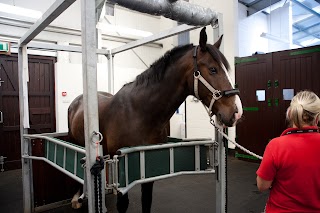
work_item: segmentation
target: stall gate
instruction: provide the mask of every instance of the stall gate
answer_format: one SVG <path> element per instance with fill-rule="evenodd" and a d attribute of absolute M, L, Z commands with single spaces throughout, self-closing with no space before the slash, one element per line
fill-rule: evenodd
<path fill-rule="evenodd" d="M 188 139 L 168 138 L 168 142 L 163 144 L 155 145 L 121 148 L 113 158 L 105 157 L 105 166 L 108 176 L 105 186 L 107 191 L 126 193 L 135 185 L 147 182 L 159 180 L 180 175 L 195 174 L 206 174 L 215 173 L 215 167 L 218 166 L 218 143 L 210 139 Z M 83 165 L 79 162 L 84 162 L 85 152 L 84 148 L 59 139 L 62 137 L 66 137 L 67 133 L 42 134 L 24 135 L 25 138 L 29 140 L 34 144 L 41 143 L 43 148 L 42 154 L 38 155 L 25 155 L 24 158 L 28 159 L 44 161 L 50 166 L 63 173 L 70 178 L 84 185 L 85 190 L 84 172 Z M 54 197 L 58 200 L 51 200 L 41 203 L 35 197 L 35 209 L 44 209 L 40 206 L 60 201 L 61 197 Z M 56 188 L 63 184 L 56 180 L 51 183 L 56 184 Z M 40 169 L 41 175 L 45 176 L 46 172 Z M 43 185 L 44 190 L 48 190 L 49 185 Z M 64 189 L 70 191 L 70 184 L 68 187 L 64 186 Z M 54 193 L 59 190 L 54 190 L 49 193 Z M 69 194 L 65 190 L 64 196 Z M 66 181 L 64 176 L 62 182 Z"/>
<path fill-rule="evenodd" d="M 265 147 L 272 138 L 279 136 L 288 125 L 285 120 L 285 116 L 286 110 L 290 103 L 292 96 L 302 90 L 312 90 L 320 97 L 320 82 L 319 84 L 320 74 L 319 68 L 320 62 L 320 46 L 316 46 L 306 48 L 284 51 L 241 58 L 236 59 L 236 84 L 241 92 L 241 96 L 244 112 L 243 121 L 237 125 L 237 142 L 252 151 L 259 155 L 263 155 Z M 236 154 L 237 157 L 253 159 L 257 159 L 244 153 L 239 150 Z"/>

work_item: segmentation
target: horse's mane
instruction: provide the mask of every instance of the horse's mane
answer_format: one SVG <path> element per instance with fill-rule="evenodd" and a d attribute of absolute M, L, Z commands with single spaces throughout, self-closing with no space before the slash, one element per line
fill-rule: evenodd
<path fill-rule="evenodd" d="M 174 63 L 188 51 L 194 47 L 193 44 L 186 44 L 188 45 L 179 46 L 172 49 L 168 51 L 160 58 L 156 61 L 146 70 L 142 73 L 136 77 L 135 81 L 125 84 L 126 85 L 134 83 L 135 86 L 152 84 L 160 81 L 163 79 L 168 66 L 172 63 Z M 225 57 L 215 46 L 211 45 L 207 45 L 207 49 L 215 60 L 216 60 L 221 64 L 219 65 L 224 65 L 227 70 L 229 70 L 229 64 L 226 58 Z"/>
<path fill-rule="evenodd" d="M 172 49 L 168 51 L 160 58 L 156 61 L 145 71 L 136 77 L 136 79 L 133 83 L 137 86 L 146 84 L 146 85 L 155 83 L 161 81 L 165 75 L 166 69 L 171 63 L 174 63 L 181 57 L 189 50 L 194 46 L 191 44 L 186 44 L 188 45 L 179 46 Z"/>

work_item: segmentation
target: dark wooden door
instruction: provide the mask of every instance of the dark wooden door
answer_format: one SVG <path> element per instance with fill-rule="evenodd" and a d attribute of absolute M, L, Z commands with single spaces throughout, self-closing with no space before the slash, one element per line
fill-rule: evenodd
<path fill-rule="evenodd" d="M 312 47 L 294 50 L 282 51 L 273 53 L 273 62 L 274 84 L 274 100 L 275 105 L 274 110 L 274 117 L 279 118 L 275 125 L 275 136 L 279 136 L 282 132 L 288 125 L 285 118 L 286 111 L 290 104 L 291 99 L 287 97 L 289 92 L 295 94 L 302 90 L 310 90 L 314 92 L 320 97 L 320 73 L 319 69 L 320 63 L 320 46 L 315 46 L 317 47 Z"/>
<path fill-rule="evenodd" d="M 263 153 L 263 147 L 273 135 L 273 131 L 272 127 L 274 122 L 272 118 L 273 110 L 272 106 L 270 105 L 271 97 L 274 95 L 270 84 L 272 77 L 271 69 L 272 55 L 257 55 L 252 57 L 243 58 L 236 60 L 236 80 L 237 86 L 240 90 L 244 112 L 242 121 L 237 126 L 237 141 L 243 146 L 249 148 L 252 152 L 260 154 Z M 236 150 L 240 155 L 245 158 L 250 156 L 243 152 Z"/>
<path fill-rule="evenodd" d="M 10 56 L 0 55 L 0 76 L 1 80 L 0 93 L 0 110 L 3 116 L 3 123 L 0 124 L 0 156 L 6 157 L 4 167 L 5 170 L 16 169 L 21 167 L 21 153 L 19 125 L 20 125 L 19 98 L 18 71 L 18 60 L 17 55 L 14 54 Z M 28 85 L 29 97 L 29 103 L 30 125 L 29 133 L 38 133 L 51 132 L 55 131 L 55 125 L 54 80 L 54 66 L 55 58 L 51 57 L 30 56 L 28 65 L 29 69 L 29 81 Z"/>
<path fill-rule="evenodd" d="M 244 109 L 243 121 L 237 125 L 237 142 L 257 154 L 262 156 L 266 145 L 272 138 L 277 137 L 288 127 L 286 120 L 286 111 L 293 95 L 302 90 L 312 90 L 320 97 L 320 86 L 319 82 L 320 76 L 319 68 L 320 64 L 320 46 L 278 52 L 261 55 L 258 55 L 242 58 L 236 60 L 236 81 L 241 93 L 241 98 Z M 265 101 L 258 101 L 256 94 L 258 90 L 265 91 Z M 239 150 L 236 151 L 240 153 L 239 157 L 252 158 L 248 155 Z"/>

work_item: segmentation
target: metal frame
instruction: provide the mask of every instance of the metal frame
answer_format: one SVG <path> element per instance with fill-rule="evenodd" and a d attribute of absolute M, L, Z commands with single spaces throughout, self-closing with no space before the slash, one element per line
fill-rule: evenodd
<path fill-rule="evenodd" d="M 142 146 L 119 149 L 118 154 L 119 155 L 115 155 L 110 163 L 115 163 L 116 165 L 113 171 L 116 175 L 114 180 L 112 177 L 112 183 L 110 186 L 114 188 L 118 191 L 123 194 L 127 193 L 131 188 L 138 184 L 155 181 L 182 175 L 199 174 L 212 174 L 216 172 L 213 166 L 213 162 L 218 160 L 215 155 L 213 149 L 208 152 L 207 158 L 209 158 L 209 167 L 213 168 L 201 171 L 200 170 L 200 152 L 199 145 L 213 146 L 217 143 L 211 139 L 197 140 L 192 139 L 187 141 L 174 143 L 169 143 L 157 145 Z M 170 157 L 170 174 L 166 174 L 158 176 L 146 178 L 145 175 L 145 152 L 152 150 L 163 150 L 165 149 L 169 149 Z M 186 171 L 174 172 L 174 158 L 173 149 L 181 147 L 189 147 L 191 146 L 195 147 L 195 166 L 194 171 Z M 128 177 L 128 154 L 140 152 L 140 179 L 134 181 L 129 184 Z M 124 157 L 125 161 L 125 167 L 126 187 L 119 187 L 118 172 L 118 163 L 120 157 Z"/>
<path fill-rule="evenodd" d="M 114 74 L 113 67 L 113 58 L 115 54 L 133 48 L 155 41 L 184 32 L 198 28 L 185 25 L 178 26 L 177 28 L 144 39 L 139 41 L 133 41 L 121 47 L 110 50 L 97 50 L 96 33 L 95 24 L 96 18 L 96 4 L 102 5 L 100 0 L 95 1 L 81 0 L 82 26 L 82 35 L 83 71 L 85 126 L 86 153 L 87 157 L 86 176 L 88 199 L 88 203 L 89 213 L 94 212 L 93 180 L 90 169 L 95 162 L 95 146 L 93 142 L 98 141 L 97 136 L 92 132 L 98 132 L 99 128 L 98 123 L 97 94 L 97 69 L 96 71 L 97 54 L 103 54 L 108 56 L 109 60 L 109 86 L 110 92 L 113 93 L 113 78 Z M 31 157 L 31 147 L 28 139 L 23 137 L 28 134 L 29 122 L 28 113 L 24 113 L 28 106 L 28 94 L 27 85 L 28 69 L 27 46 L 29 42 L 33 39 L 46 27 L 73 3 L 77 0 L 56 0 L 50 8 L 44 14 L 20 39 L 18 44 L 19 76 L 19 95 L 20 117 L 21 148 L 22 162 L 23 198 L 24 213 L 32 212 L 34 209 L 33 202 L 32 159 L 39 160 L 39 158 Z M 76 47 L 66 47 L 59 45 L 46 45 L 46 48 L 64 51 L 78 52 L 81 50 Z M 44 47 L 41 45 L 31 44 L 31 46 Z"/>

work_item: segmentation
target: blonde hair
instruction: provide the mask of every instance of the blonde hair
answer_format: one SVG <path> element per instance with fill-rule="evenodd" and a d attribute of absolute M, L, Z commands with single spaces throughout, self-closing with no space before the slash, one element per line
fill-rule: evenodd
<path fill-rule="evenodd" d="M 293 124 L 300 129 L 301 128 L 306 125 L 310 126 L 317 125 L 320 113 L 320 100 L 318 96 L 313 92 L 309 91 L 300 91 L 295 95 L 291 101 L 290 105 L 287 110 L 286 116 L 291 125 L 293 125 Z"/>

